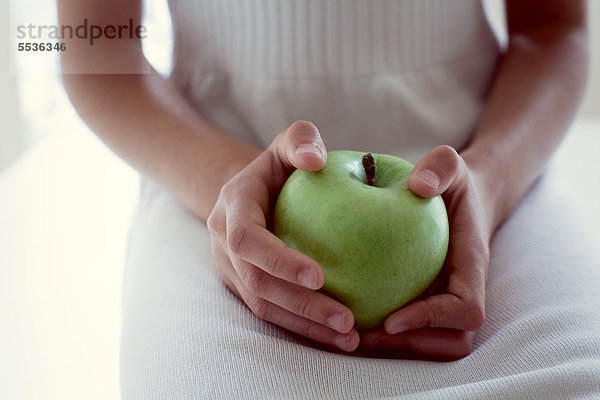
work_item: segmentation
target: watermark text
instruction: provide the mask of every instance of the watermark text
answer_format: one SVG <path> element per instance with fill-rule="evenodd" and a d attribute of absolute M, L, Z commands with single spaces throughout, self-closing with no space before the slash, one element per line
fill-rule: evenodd
<path fill-rule="evenodd" d="M 147 28 L 143 25 L 136 25 L 131 18 L 126 24 L 110 24 L 102 26 L 88 23 L 88 19 L 84 19 L 82 23 L 76 26 L 67 24 L 63 25 L 40 25 L 36 24 L 20 25 L 16 25 L 17 39 L 22 40 L 31 40 L 42 41 L 72 39 L 83 39 L 88 40 L 89 44 L 93 45 L 95 41 L 103 38 L 108 39 L 143 39 L 147 38 Z"/>

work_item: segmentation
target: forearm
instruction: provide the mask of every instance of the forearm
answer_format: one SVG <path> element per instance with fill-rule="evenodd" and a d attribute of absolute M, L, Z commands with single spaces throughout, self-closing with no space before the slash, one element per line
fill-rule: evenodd
<path fill-rule="evenodd" d="M 224 133 L 200 116 L 171 83 L 151 68 L 143 54 L 140 37 L 98 40 L 92 46 L 87 41 L 76 38 L 65 38 L 68 51 L 61 53 L 61 63 L 64 72 L 63 82 L 76 110 L 97 135 L 113 150 L 140 172 L 155 180 L 175 195 L 179 201 L 200 218 L 206 219 L 214 204 L 222 185 L 257 156 L 259 150 Z M 57 6 L 59 23 L 75 26 L 84 16 L 90 25 L 115 26 L 128 21 L 136 26 L 141 24 L 141 0 L 87 0 L 77 1 L 59 0 Z"/>
<path fill-rule="evenodd" d="M 587 74 L 587 39 L 585 28 L 566 30 L 549 25 L 544 30 L 538 27 L 530 32 L 518 32 L 510 35 L 509 46 L 500 63 L 490 90 L 486 106 L 476 132 L 471 143 L 461 154 L 483 190 L 484 201 L 488 208 L 486 217 L 490 235 L 512 212 L 526 192 L 539 175 L 564 136 L 580 102 Z"/>
<path fill-rule="evenodd" d="M 139 171 L 157 181 L 173 193 L 185 206 L 202 219 L 206 219 L 215 202 L 222 185 L 238 171 L 246 165 L 259 153 L 258 149 L 230 137 L 203 119 L 176 90 L 169 82 L 153 71 L 151 75 L 64 75 L 65 86 L 76 108 L 82 117 L 95 132 L 108 146 Z"/>

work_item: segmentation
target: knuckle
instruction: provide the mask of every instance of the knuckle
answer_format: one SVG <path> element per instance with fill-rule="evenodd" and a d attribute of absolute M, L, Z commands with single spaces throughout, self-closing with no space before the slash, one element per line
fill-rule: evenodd
<path fill-rule="evenodd" d="M 436 308 L 431 307 L 433 308 L 430 308 L 426 315 L 426 320 L 423 326 L 434 327 L 442 327 L 444 318 L 442 311 Z"/>
<path fill-rule="evenodd" d="M 311 313 L 311 303 L 309 298 L 305 296 L 301 296 L 293 303 L 293 307 L 292 312 L 303 317 L 308 318 Z"/>
<path fill-rule="evenodd" d="M 207 228 L 210 234 L 213 235 L 218 231 L 218 221 L 217 223 L 218 218 L 213 210 L 206 221 Z"/>
<path fill-rule="evenodd" d="M 244 246 L 247 240 L 248 234 L 246 226 L 238 223 L 232 223 L 231 226 L 228 226 L 227 233 L 227 246 L 234 254 L 238 254 Z"/>
<path fill-rule="evenodd" d="M 442 310 L 434 302 L 434 298 L 428 298 L 418 303 L 419 307 L 419 313 L 422 317 L 421 327 L 440 327 L 444 320 L 444 314 Z"/>
<path fill-rule="evenodd" d="M 437 170 L 440 174 L 442 181 L 446 182 L 450 185 L 449 190 L 454 191 L 463 192 L 467 187 L 467 179 L 465 179 L 466 167 L 463 159 L 452 146 L 445 145 L 441 145 L 434 150 Z"/>
<path fill-rule="evenodd" d="M 231 180 L 226 183 L 222 186 L 220 191 L 219 198 L 224 200 L 227 201 L 235 197 L 235 195 L 237 191 L 237 186 L 238 186 L 235 182 L 235 178 L 232 178 Z"/>
<path fill-rule="evenodd" d="M 454 347 L 455 353 L 455 358 L 460 359 L 466 357 L 471 354 L 472 350 L 472 341 L 468 335 L 464 332 L 457 340 Z"/>
<path fill-rule="evenodd" d="M 243 290 L 240 290 L 231 280 L 227 275 L 227 274 L 220 270 L 217 270 L 219 278 L 223 283 L 228 290 L 235 296 L 240 299 L 244 301 L 243 298 Z"/>
<path fill-rule="evenodd" d="M 265 275 L 253 268 L 248 268 L 243 270 L 240 277 L 245 286 L 250 293 L 256 296 L 260 296 L 264 295 L 267 291 L 268 283 Z"/>
<path fill-rule="evenodd" d="M 462 160 L 461 156 L 457 152 L 453 147 L 446 145 L 441 145 L 437 147 L 438 156 L 444 163 L 446 167 L 452 170 L 456 170 L 459 166 Z"/>
<path fill-rule="evenodd" d="M 318 339 L 319 337 L 319 328 L 317 324 L 313 322 L 309 321 L 300 329 L 300 335 L 304 336 L 304 337 L 312 339 Z"/>
<path fill-rule="evenodd" d="M 262 298 L 253 295 L 249 295 L 245 300 L 247 305 L 254 315 L 261 319 L 269 321 L 271 320 L 271 310 L 270 303 L 266 300 Z"/>
<path fill-rule="evenodd" d="M 464 327 L 468 330 L 478 330 L 484 324 L 486 316 L 485 315 L 485 309 L 483 305 L 475 303 L 468 307 L 466 312 L 469 321 L 468 326 Z"/>
<path fill-rule="evenodd" d="M 469 331 L 476 331 L 484 324 L 486 316 L 485 305 L 485 296 L 477 290 L 473 288 L 470 289 L 466 289 L 459 301 L 461 302 L 460 310 L 463 316 L 463 326 L 460 328 Z"/>
<path fill-rule="evenodd" d="M 266 264 L 265 266 L 270 273 L 275 276 L 280 277 L 284 277 L 285 267 L 283 258 L 279 252 L 275 251 L 271 251 L 267 256 L 266 260 Z"/>

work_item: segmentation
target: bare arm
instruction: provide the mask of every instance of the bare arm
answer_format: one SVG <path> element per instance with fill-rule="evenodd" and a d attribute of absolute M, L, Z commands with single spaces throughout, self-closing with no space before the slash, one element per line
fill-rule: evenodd
<path fill-rule="evenodd" d="M 221 278 L 248 306 L 257 316 L 316 341 L 350 351 L 358 346 L 358 335 L 353 327 L 353 316 L 348 308 L 315 290 L 323 284 L 323 271 L 317 263 L 301 253 L 288 248 L 266 229 L 271 201 L 293 168 L 320 169 L 325 162 L 326 150 L 317 130 L 311 123 L 301 122 L 293 124 L 279 135 L 264 152 L 226 134 L 202 118 L 169 82 L 154 71 L 149 74 L 123 74 L 124 71 L 140 71 L 149 67 L 142 53 L 140 40 L 127 40 L 97 41 L 92 47 L 80 40 L 71 41 L 61 61 L 65 70 L 93 70 L 104 74 L 64 74 L 64 83 L 72 102 L 84 120 L 107 145 L 140 172 L 160 183 L 197 216 L 207 221 L 212 240 L 212 250 Z M 60 23 L 77 26 L 85 15 L 89 24 L 101 26 L 128 22 L 131 17 L 137 27 L 140 19 L 140 0 L 58 0 Z"/>
<path fill-rule="evenodd" d="M 259 150 L 226 134 L 202 118 L 170 83 L 154 70 L 149 74 L 119 74 L 123 71 L 150 69 L 148 62 L 142 54 L 141 42 L 135 38 L 129 39 L 98 40 L 92 47 L 85 40 L 76 39 L 69 42 L 61 61 L 66 70 L 108 72 L 97 74 L 63 74 L 64 84 L 73 104 L 83 119 L 108 146 L 139 171 L 160 183 L 175 195 L 181 203 L 202 219 L 206 219 L 218 196 L 221 186 L 259 154 Z M 90 25 L 107 26 L 133 19 L 136 26 L 141 18 L 141 5 L 139 0 L 96 0 L 76 1 L 58 0 L 59 23 L 77 26 L 86 17 Z"/>
<path fill-rule="evenodd" d="M 507 5 L 507 18 L 509 33 L 509 47 L 500 63 L 481 121 L 471 144 L 462 154 L 468 165 L 482 180 L 487 193 L 489 225 L 490 231 L 494 231 L 502 221 L 507 218 L 544 167 L 564 136 L 581 100 L 587 76 L 588 59 L 585 0 L 564 1 L 508 0 Z"/>
<path fill-rule="evenodd" d="M 362 339 L 373 351 L 382 348 L 387 352 L 395 351 L 401 356 L 421 357 L 439 359 L 455 359 L 469 355 L 476 332 L 485 321 L 485 288 L 489 263 L 489 244 L 495 230 L 511 214 L 545 166 L 566 132 L 581 99 L 587 72 L 587 46 L 585 0 L 564 1 L 510 0 L 506 2 L 509 31 L 509 46 L 499 63 L 480 123 L 469 145 L 460 155 L 448 146 L 441 146 L 431 151 L 415 167 L 409 180 L 410 189 L 424 198 L 442 194 L 448 208 L 450 223 L 450 244 L 445 266 L 436 291 L 431 295 L 396 311 L 385 321 L 385 329 L 368 333 Z"/>

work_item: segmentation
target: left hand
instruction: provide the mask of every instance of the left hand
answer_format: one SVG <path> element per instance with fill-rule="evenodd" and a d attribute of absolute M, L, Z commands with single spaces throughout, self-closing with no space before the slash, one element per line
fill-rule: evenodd
<path fill-rule="evenodd" d="M 361 347 L 368 351 L 396 357 L 444 360 L 459 359 L 470 354 L 476 332 L 483 324 L 485 317 L 485 288 L 489 259 L 489 245 L 490 233 L 484 192 L 478 187 L 476 175 L 457 152 L 449 146 L 439 146 L 426 155 L 415 167 L 409 178 L 409 187 L 416 194 L 427 199 L 442 194 L 447 208 L 450 226 L 450 242 L 445 264 L 440 275 L 426 295 L 399 309 L 386 318 L 383 328 L 365 332 L 361 339 Z"/>

